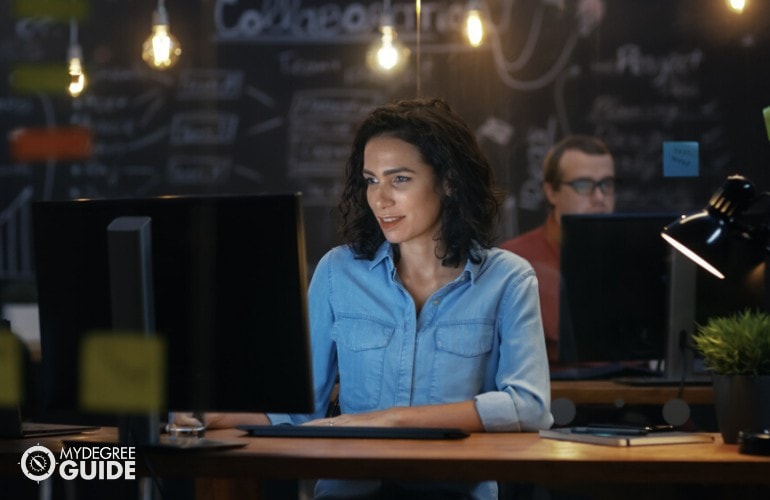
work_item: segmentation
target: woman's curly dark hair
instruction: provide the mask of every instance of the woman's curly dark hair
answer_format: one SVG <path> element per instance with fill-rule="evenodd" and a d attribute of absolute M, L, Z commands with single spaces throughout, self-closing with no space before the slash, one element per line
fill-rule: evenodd
<path fill-rule="evenodd" d="M 371 259 L 385 238 L 367 202 L 367 186 L 362 171 L 365 145 L 374 137 L 383 136 L 395 137 L 414 145 L 420 151 L 423 161 L 433 168 L 440 186 L 447 186 L 443 197 L 440 231 L 436 237 L 444 242 L 444 255 L 437 255 L 445 266 L 457 267 L 467 258 L 477 260 L 472 253 L 473 241 L 485 248 L 491 247 L 495 239 L 495 230 L 499 215 L 501 195 L 495 187 L 494 174 L 474 135 L 465 122 L 444 100 L 437 98 L 419 98 L 399 101 L 376 109 L 370 113 L 357 130 L 345 171 L 345 186 L 338 208 L 342 217 L 342 232 L 345 239 L 360 258 Z"/>

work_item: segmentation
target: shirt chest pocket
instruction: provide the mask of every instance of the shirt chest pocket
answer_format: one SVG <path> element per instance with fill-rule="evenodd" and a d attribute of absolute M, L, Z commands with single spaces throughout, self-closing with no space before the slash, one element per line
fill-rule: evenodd
<path fill-rule="evenodd" d="M 431 402 L 438 403 L 467 400 L 479 393 L 483 386 L 486 375 L 489 369 L 490 358 L 495 338 L 494 324 L 482 322 L 465 322 L 461 323 L 438 325 L 436 332 L 436 348 L 434 357 L 433 378 L 431 385 Z"/>
<path fill-rule="evenodd" d="M 473 357 L 481 355 L 491 351 L 494 338 L 494 329 L 492 324 L 486 324 L 482 322 L 473 322 L 469 323 L 447 324 L 437 326 L 436 337 L 436 347 L 438 351 L 442 351 L 463 357 Z"/>
<path fill-rule="evenodd" d="M 338 359 L 340 382 L 340 403 L 344 411 L 367 411 L 378 407 L 381 398 L 386 352 L 396 327 L 363 318 L 339 318 L 334 324 L 332 331 L 332 339 L 336 342 Z"/>

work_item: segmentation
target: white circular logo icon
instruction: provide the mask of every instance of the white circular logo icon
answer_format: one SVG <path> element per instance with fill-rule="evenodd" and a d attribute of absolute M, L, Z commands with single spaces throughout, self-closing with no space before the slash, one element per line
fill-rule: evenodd
<path fill-rule="evenodd" d="M 49 478 L 53 474 L 56 464 L 55 457 L 53 453 L 47 448 L 38 444 L 27 449 L 22 456 L 20 464 L 23 472 L 26 477 L 32 480 L 39 482 Z"/>

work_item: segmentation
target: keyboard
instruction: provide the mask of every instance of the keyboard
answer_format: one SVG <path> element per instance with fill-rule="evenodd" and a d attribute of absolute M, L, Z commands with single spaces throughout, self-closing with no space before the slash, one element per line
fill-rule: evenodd
<path fill-rule="evenodd" d="M 624 385 L 635 386 L 658 386 L 662 387 L 671 386 L 693 386 L 712 385 L 713 379 L 708 375 L 690 375 L 683 379 L 679 377 L 670 378 L 661 376 L 633 376 L 612 378 L 613 382 Z"/>
<path fill-rule="evenodd" d="M 551 370 L 550 375 L 551 380 L 591 380 L 610 379 L 622 377 L 643 377 L 647 376 L 651 378 L 655 376 L 653 371 L 643 367 L 617 363 L 607 363 L 603 364 L 576 366 L 569 366 L 556 368 Z"/>
<path fill-rule="evenodd" d="M 408 439 L 435 440 L 460 439 L 470 436 L 467 432 L 454 428 L 429 428 L 407 427 L 327 426 L 307 426 L 283 424 L 279 425 L 243 425 L 236 427 L 246 432 L 250 437 L 291 437 L 314 438 L 333 438 Z"/>

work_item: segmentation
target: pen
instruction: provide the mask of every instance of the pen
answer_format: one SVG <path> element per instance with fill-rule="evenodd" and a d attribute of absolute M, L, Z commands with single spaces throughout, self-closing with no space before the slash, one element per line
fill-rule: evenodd
<path fill-rule="evenodd" d="M 646 435 L 648 431 L 640 427 L 634 427 L 612 426 L 606 425 L 608 426 L 578 426 L 570 428 L 572 433 L 583 434 L 629 436 L 637 436 Z"/>
<path fill-rule="evenodd" d="M 573 427 L 571 431 L 575 433 L 590 434 L 620 435 L 633 436 L 645 435 L 649 433 L 655 433 L 673 431 L 673 426 L 669 425 L 638 426 L 617 424 L 616 425 L 608 424 L 588 424 L 590 425 Z"/>

